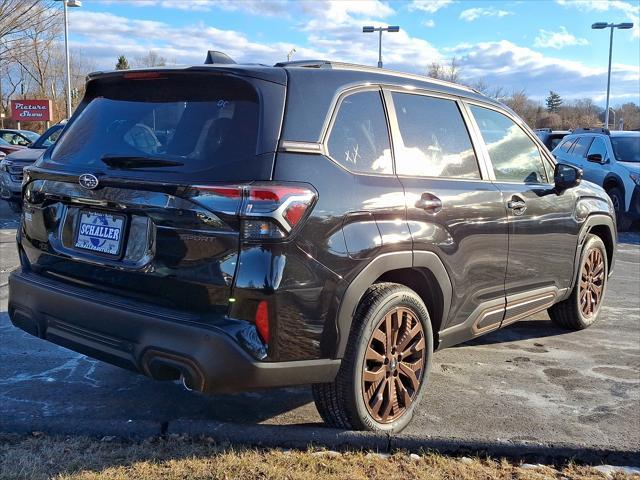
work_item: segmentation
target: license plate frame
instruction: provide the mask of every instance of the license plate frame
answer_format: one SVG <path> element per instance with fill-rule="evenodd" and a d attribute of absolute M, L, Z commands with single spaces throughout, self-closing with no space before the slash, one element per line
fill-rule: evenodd
<path fill-rule="evenodd" d="M 74 242 L 74 248 L 84 252 L 90 252 L 96 255 L 102 255 L 109 258 L 119 258 L 122 256 L 127 224 L 127 217 L 124 215 L 90 209 L 83 209 L 78 214 Z M 82 229 L 83 225 L 89 226 L 83 233 Z M 90 226 L 95 226 L 95 229 L 89 230 Z M 113 232 L 117 229 L 117 234 Z M 113 238 L 116 234 L 118 238 Z"/>

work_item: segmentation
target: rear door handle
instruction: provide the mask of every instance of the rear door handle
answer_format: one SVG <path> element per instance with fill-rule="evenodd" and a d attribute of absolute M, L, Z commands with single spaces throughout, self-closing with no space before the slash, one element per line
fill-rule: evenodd
<path fill-rule="evenodd" d="M 442 203 L 440 199 L 434 195 L 427 193 L 423 193 L 420 199 L 416 201 L 415 206 L 417 208 L 424 210 L 429 213 L 435 213 L 439 212 L 442 208 Z"/>
<path fill-rule="evenodd" d="M 527 206 L 525 201 L 517 197 L 513 197 L 507 204 L 508 208 L 512 210 L 515 215 L 523 215 L 526 210 Z"/>

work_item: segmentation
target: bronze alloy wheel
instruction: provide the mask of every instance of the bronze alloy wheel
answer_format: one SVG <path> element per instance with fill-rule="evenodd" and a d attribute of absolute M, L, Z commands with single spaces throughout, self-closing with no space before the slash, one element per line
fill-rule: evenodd
<path fill-rule="evenodd" d="M 410 308 L 399 307 L 392 310 L 384 316 L 375 328 L 366 350 L 362 379 L 364 401 L 369 414 L 379 423 L 389 423 L 403 415 L 413 402 L 419 390 L 425 368 L 425 340 L 423 326 L 417 315 Z"/>
<path fill-rule="evenodd" d="M 579 297 L 581 311 L 584 316 L 588 318 L 595 314 L 602 299 L 605 280 L 605 262 L 601 250 L 597 248 L 593 248 L 588 253 L 581 269 Z"/>

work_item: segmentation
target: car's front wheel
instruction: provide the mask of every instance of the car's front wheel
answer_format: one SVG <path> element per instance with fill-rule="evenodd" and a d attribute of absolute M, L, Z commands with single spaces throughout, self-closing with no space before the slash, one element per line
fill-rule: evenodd
<path fill-rule="evenodd" d="M 328 425 L 339 428 L 359 430 L 398 432 L 407 426 L 424 392 L 433 351 L 433 335 L 428 311 L 421 299 L 414 291 L 402 285 L 391 283 L 379 283 L 371 286 L 364 296 L 354 316 L 348 344 L 339 372 L 334 382 L 313 386 L 314 399 L 320 415 Z"/>
<path fill-rule="evenodd" d="M 569 298 L 552 306 L 548 311 L 551 320 L 561 327 L 573 330 L 581 330 L 591 325 L 597 320 L 605 293 L 608 279 L 608 260 L 605 246 L 601 238 L 595 235 L 588 235 L 582 251 L 575 286 Z"/>

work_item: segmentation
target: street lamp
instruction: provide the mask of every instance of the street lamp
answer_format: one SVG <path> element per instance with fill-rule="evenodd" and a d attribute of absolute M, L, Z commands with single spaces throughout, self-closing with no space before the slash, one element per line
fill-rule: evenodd
<path fill-rule="evenodd" d="M 591 25 L 591 29 L 601 29 L 610 28 L 610 44 L 609 53 L 608 72 L 607 85 L 606 104 L 605 125 L 607 129 L 609 125 L 609 108 L 610 86 L 611 73 L 612 55 L 613 33 L 615 28 L 622 29 L 630 29 L 634 26 L 632 22 L 615 24 L 611 23 L 601 22 L 597 22 Z"/>
<path fill-rule="evenodd" d="M 71 101 L 71 90 L 70 67 L 70 61 L 68 41 L 68 30 L 67 11 L 67 7 L 81 7 L 82 4 L 80 0 L 56 0 L 63 2 L 64 21 L 65 54 L 66 74 L 66 102 L 67 118 L 71 118 L 71 112 L 72 108 Z"/>
<path fill-rule="evenodd" d="M 364 26 L 362 30 L 364 34 L 367 33 L 379 32 L 379 51 L 378 68 L 383 68 L 381 53 L 382 32 L 385 31 L 391 33 L 395 33 L 399 32 L 400 28 L 399 26 L 376 27 L 370 26 Z"/>
<path fill-rule="evenodd" d="M 287 57 L 287 62 L 290 62 L 292 57 L 293 57 L 293 54 L 296 53 L 296 49 L 294 48 L 293 48 L 288 52 Z"/>

